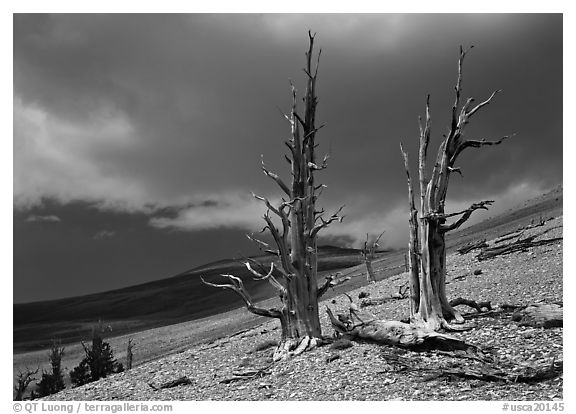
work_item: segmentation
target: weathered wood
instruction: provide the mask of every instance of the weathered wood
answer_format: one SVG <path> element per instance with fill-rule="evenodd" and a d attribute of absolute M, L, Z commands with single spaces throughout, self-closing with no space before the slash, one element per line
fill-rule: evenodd
<path fill-rule="evenodd" d="M 491 302 L 490 301 L 478 302 L 471 300 L 459 297 L 450 301 L 450 305 L 454 307 L 457 306 L 461 305 L 465 305 L 473 308 L 478 312 L 482 312 L 482 309 L 485 309 L 489 311 L 492 310 Z"/>
<path fill-rule="evenodd" d="M 476 350 L 476 347 L 454 337 L 449 335 L 443 334 L 414 325 L 396 321 L 387 321 L 374 319 L 371 315 L 361 315 L 351 307 L 350 315 L 339 314 L 336 318 L 331 310 L 327 306 L 327 313 L 336 332 L 343 334 L 352 339 L 373 342 L 380 344 L 400 347 L 418 351 L 424 351 L 434 349 L 449 351 L 458 350 Z"/>
<path fill-rule="evenodd" d="M 152 383 L 148 383 L 148 385 L 152 388 L 157 391 L 158 390 L 171 388 L 183 385 L 189 385 L 193 383 L 191 379 L 186 376 L 183 376 L 171 381 L 169 381 L 158 386 L 156 386 Z"/>
<path fill-rule="evenodd" d="M 324 216 L 324 210 L 316 210 L 316 201 L 325 185 L 315 185 L 315 172 L 326 168 L 328 156 L 324 157 L 320 163 L 316 158 L 316 134 L 323 126 L 316 126 L 316 107 L 318 102 L 316 89 L 320 52 L 317 61 L 313 63 L 314 37 L 309 31 L 309 47 L 306 53 L 306 66 L 304 70 L 307 76 L 306 87 L 304 95 L 304 112 L 301 116 L 298 111 L 298 98 L 296 88 L 291 84 L 292 105 L 290 113 L 283 115 L 290 125 L 291 137 L 285 143 L 290 152 L 286 157 L 291 166 L 291 182 L 285 182 L 262 162 L 262 172 L 277 184 L 285 195 L 276 206 L 265 197 L 253 195 L 268 208 L 263 218 L 266 224 L 265 229 L 272 237 L 278 249 L 271 249 L 268 243 L 249 235 L 258 245 L 261 250 L 275 254 L 278 258 L 279 264 L 267 273 L 252 267 L 253 263 L 247 260 L 245 265 L 257 280 L 267 280 L 279 293 L 282 304 L 280 308 L 266 309 L 255 306 L 240 279 L 232 275 L 224 275 L 232 283 L 220 285 L 204 281 L 209 285 L 231 290 L 242 297 L 249 311 L 256 314 L 279 319 L 282 331 L 281 340 L 274 355 L 274 360 L 282 359 L 315 347 L 322 338 L 318 307 L 318 299 L 326 290 L 345 280 L 336 281 L 332 278 L 319 288 L 317 284 L 317 234 L 334 222 L 342 221 L 341 208 L 329 216 Z"/>
<path fill-rule="evenodd" d="M 467 52 L 461 46 L 458 64 L 458 76 L 455 89 L 455 96 L 449 130 L 439 147 L 431 174 L 427 176 L 427 150 L 430 138 L 430 95 L 426 100 L 426 116 L 424 125 L 420 122 L 419 163 L 418 167 L 420 188 L 420 210 L 416 220 L 413 192 L 408 165 L 408 157 L 405 151 L 401 148 L 407 173 L 410 211 L 410 236 L 409 249 L 412 260 L 411 279 L 411 296 L 410 317 L 411 323 L 416 324 L 426 329 L 436 330 L 442 327 L 450 330 L 452 322 L 461 323 L 465 320 L 449 303 L 446 296 L 446 249 L 445 234 L 462 226 L 476 210 L 487 209 L 494 201 L 486 200 L 475 203 L 465 210 L 454 213 L 445 213 L 446 196 L 451 173 L 461 171 L 455 164 L 459 155 L 467 148 L 477 148 L 500 144 L 511 136 L 505 136 L 494 141 L 482 140 L 469 140 L 464 138 L 465 127 L 479 110 L 489 104 L 499 91 L 494 91 L 489 98 L 474 106 L 471 97 L 465 103 L 461 103 L 462 83 L 462 65 Z M 458 217 L 451 223 L 447 223 L 447 219 Z"/>
<path fill-rule="evenodd" d="M 553 239 L 533 240 L 538 236 L 530 236 L 523 239 L 517 240 L 514 242 L 506 245 L 502 245 L 484 249 L 476 256 L 479 261 L 490 259 L 500 255 L 504 255 L 522 251 L 527 251 L 529 248 L 551 244 L 554 244 L 564 239 L 562 237 L 552 238 Z"/>
<path fill-rule="evenodd" d="M 551 304 L 532 304 L 515 312 L 512 316 L 512 320 L 517 322 L 522 326 L 528 326 L 540 328 L 546 328 L 563 327 L 563 306 L 553 303 Z"/>
<path fill-rule="evenodd" d="M 465 245 L 457 249 L 457 252 L 461 255 L 466 254 L 474 250 L 481 248 L 488 247 L 488 244 L 486 243 L 486 239 L 482 239 L 482 240 L 475 241 L 468 243 Z"/>
<path fill-rule="evenodd" d="M 36 380 L 35 376 L 38 372 L 39 368 L 33 371 L 29 368 L 25 368 L 23 372 L 20 368 L 16 380 L 16 384 L 14 387 L 15 394 L 14 401 L 22 401 L 27 388 L 32 381 Z"/>
<path fill-rule="evenodd" d="M 375 257 L 376 250 L 379 246 L 378 242 L 384 233 L 383 231 L 370 245 L 369 240 L 369 233 L 366 234 L 366 240 L 360 252 L 364 260 L 367 271 L 367 281 L 370 283 L 376 283 L 376 277 L 373 268 L 372 263 Z"/>
<path fill-rule="evenodd" d="M 456 377 L 483 381 L 498 382 L 529 383 L 535 383 L 544 381 L 558 377 L 563 371 L 563 361 L 558 361 L 552 360 L 552 363 L 543 367 L 527 367 L 521 374 L 506 372 L 503 368 L 490 365 L 485 365 L 478 368 L 465 367 L 451 368 L 445 368 L 441 369 L 437 372 L 424 377 L 423 381 L 428 381 L 437 379 L 441 377 Z"/>

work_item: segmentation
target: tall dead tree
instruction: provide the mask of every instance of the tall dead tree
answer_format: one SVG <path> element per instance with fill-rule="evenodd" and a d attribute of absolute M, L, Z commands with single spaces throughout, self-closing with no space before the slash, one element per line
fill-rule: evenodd
<path fill-rule="evenodd" d="M 373 268 L 372 263 L 375 257 L 376 250 L 379 246 L 378 243 L 384 232 L 382 232 L 370 245 L 369 240 L 369 233 L 366 234 L 366 240 L 361 250 L 360 251 L 365 263 L 367 271 L 367 281 L 371 283 L 375 283 L 376 279 Z"/>
<path fill-rule="evenodd" d="M 467 51 L 460 47 L 458 66 L 458 74 L 449 130 L 438 150 L 435 163 L 430 176 L 427 176 L 427 152 L 430 139 L 430 96 L 427 97 L 425 124 L 420 118 L 419 167 L 420 207 L 419 214 L 415 206 L 413 185 L 411 181 L 407 154 L 401 146 L 407 174 L 410 212 L 409 225 L 410 287 L 411 291 L 410 304 L 410 323 L 434 330 L 441 327 L 451 329 L 450 322 L 463 322 L 463 318 L 449 303 L 446 296 L 445 286 L 446 272 L 446 252 L 445 235 L 450 231 L 457 229 L 468 220 L 473 212 L 480 209 L 486 210 L 494 201 L 488 200 L 475 203 L 465 210 L 453 213 L 445 213 L 445 202 L 450 177 L 453 172 L 461 173 L 456 163 L 458 157 L 466 148 L 478 148 L 490 145 L 498 145 L 511 136 L 506 136 L 494 141 L 464 139 L 464 128 L 482 108 L 489 104 L 500 90 L 496 90 L 484 102 L 474 105 L 474 98 L 467 99 L 465 103 L 461 103 L 462 83 L 462 67 Z M 452 219 L 452 223 L 447 223 L 448 219 Z"/>
<path fill-rule="evenodd" d="M 306 67 L 304 71 L 307 77 L 303 116 L 297 111 L 297 91 L 291 84 L 292 104 L 290 115 L 284 114 L 291 127 L 291 138 L 285 142 L 290 151 L 286 158 L 291 166 L 291 185 L 286 184 L 278 175 L 271 171 L 262 162 L 262 169 L 265 175 L 274 180 L 285 194 L 278 205 L 273 205 L 267 198 L 253 195 L 268 207 L 264 218 L 266 225 L 263 230 L 269 232 L 276 245 L 275 249 L 265 242 L 249 236 L 264 250 L 277 256 L 279 265 L 272 263 L 268 272 L 253 268 L 249 260 L 244 263 L 257 280 L 267 280 L 279 293 L 282 304 L 281 308 L 264 309 L 254 305 L 240 278 L 232 275 L 222 275 L 232 283 L 228 284 L 217 284 L 204 281 L 207 285 L 232 290 L 242 298 L 248 310 L 255 314 L 280 319 L 283 336 L 273 356 L 276 361 L 315 347 L 322 335 L 318 311 L 318 298 L 338 282 L 331 275 L 321 287 L 317 287 L 317 237 L 319 232 L 335 221 L 341 221 L 340 209 L 326 219 L 323 210 L 316 210 L 316 200 L 325 186 L 315 184 L 315 172 L 326 168 L 327 156 L 319 164 L 316 159 L 316 134 L 322 126 L 316 127 L 315 119 L 317 102 L 316 85 L 320 52 L 313 66 L 314 35 L 309 32 L 309 48 L 306 54 Z"/>

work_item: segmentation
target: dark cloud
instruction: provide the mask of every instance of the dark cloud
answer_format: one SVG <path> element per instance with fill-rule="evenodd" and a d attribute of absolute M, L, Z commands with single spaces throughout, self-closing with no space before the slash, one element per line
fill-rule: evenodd
<path fill-rule="evenodd" d="M 61 204 L 84 202 L 105 213 L 126 212 L 142 214 L 151 233 L 174 234 L 173 230 L 201 231 L 251 231 L 261 228 L 261 207 L 250 195 L 251 191 L 273 198 L 280 192 L 259 170 L 261 154 L 269 167 L 287 177 L 288 170 L 281 153 L 290 130 L 276 107 L 287 110 L 290 104 L 288 78 L 293 80 L 302 93 L 304 56 L 308 28 L 318 32 L 316 43 L 322 50 L 318 88 L 319 98 L 318 121 L 327 124 L 318 135 L 319 151 L 330 153 L 329 168 L 318 176 L 328 186 L 321 201 L 328 211 L 345 204 L 346 221 L 325 235 L 357 243 L 370 231 L 388 229 L 382 244 L 398 246 L 405 242 L 406 186 L 398 143 L 402 141 L 415 162 L 418 137 L 417 117 L 423 114 L 426 95 L 431 93 L 432 129 L 431 151 L 436 149 L 448 125 L 456 76 L 459 45 L 475 45 L 464 65 L 464 95 L 484 100 L 495 88 L 504 90 L 468 127 L 468 137 L 495 139 L 514 132 L 518 135 L 501 146 L 465 152 L 459 161 L 464 177 L 454 177 L 449 190 L 449 210 L 482 199 L 496 198 L 496 209 L 562 182 L 562 14 L 449 14 L 201 15 L 32 15 L 16 14 L 14 18 L 14 201 L 18 210 L 40 208 L 47 197 Z M 197 255 L 191 261 L 198 263 L 205 259 Z M 104 222 L 91 234 L 108 226 Z"/>

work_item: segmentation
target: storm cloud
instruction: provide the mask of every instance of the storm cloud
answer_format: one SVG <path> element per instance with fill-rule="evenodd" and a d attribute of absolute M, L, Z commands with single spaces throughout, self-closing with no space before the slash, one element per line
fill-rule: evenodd
<path fill-rule="evenodd" d="M 327 125 L 318 133 L 319 153 L 330 153 L 329 168 L 317 176 L 327 187 L 320 202 L 328 212 L 345 204 L 345 221 L 324 234 L 355 244 L 366 234 L 387 230 L 382 245 L 395 248 L 406 243 L 406 183 L 398 143 L 403 142 L 414 162 L 417 153 L 418 115 L 423 115 L 426 95 L 431 94 L 432 150 L 436 149 L 449 124 L 459 45 L 475 46 L 464 61 L 464 95 L 484 100 L 495 88 L 504 90 L 469 126 L 468 137 L 494 139 L 513 133 L 518 135 L 499 146 L 465 152 L 460 159 L 463 177 L 455 176 L 449 190 L 447 211 L 484 199 L 496 199 L 493 212 L 477 215 L 482 219 L 562 182 L 562 14 L 441 14 L 203 15 L 46 15 L 17 14 L 14 18 L 14 207 L 25 216 L 48 214 L 42 209 L 50 199 L 51 213 L 60 216 L 54 206 L 81 205 L 105 219 L 106 214 L 138 214 L 153 232 L 194 232 L 211 230 L 252 231 L 262 229 L 262 207 L 250 192 L 274 198 L 280 194 L 274 183 L 260 172 L 261 155 L 269 167 L 287 178 L 288 166 L 283 160 L 283 143 L 290 131 L 278 108 L 287 112 L 290 104 L 289 79 L 303 92 L 303 68 L 308 28 L 317 33 L 316 44 L 322 49 L 318 85 L 318 121 Z M 186 258 L 193 265 L 214 257 L 204 255 Z M 24 242 L 15 258 L 31 259 Z"/>

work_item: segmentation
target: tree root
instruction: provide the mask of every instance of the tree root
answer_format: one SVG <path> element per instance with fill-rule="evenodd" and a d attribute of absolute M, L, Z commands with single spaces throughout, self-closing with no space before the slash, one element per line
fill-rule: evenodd
<path fill-rule="evenodd" d="M 317 347 L 320 343 L 320 339 L 307 336 L 303 338 L 286 339 L 278 346 L 273 355 L 273 360 L 274 362 L 286 359 L 291 357 L 296 356 L 306 351 L 309 351 Z"/>

